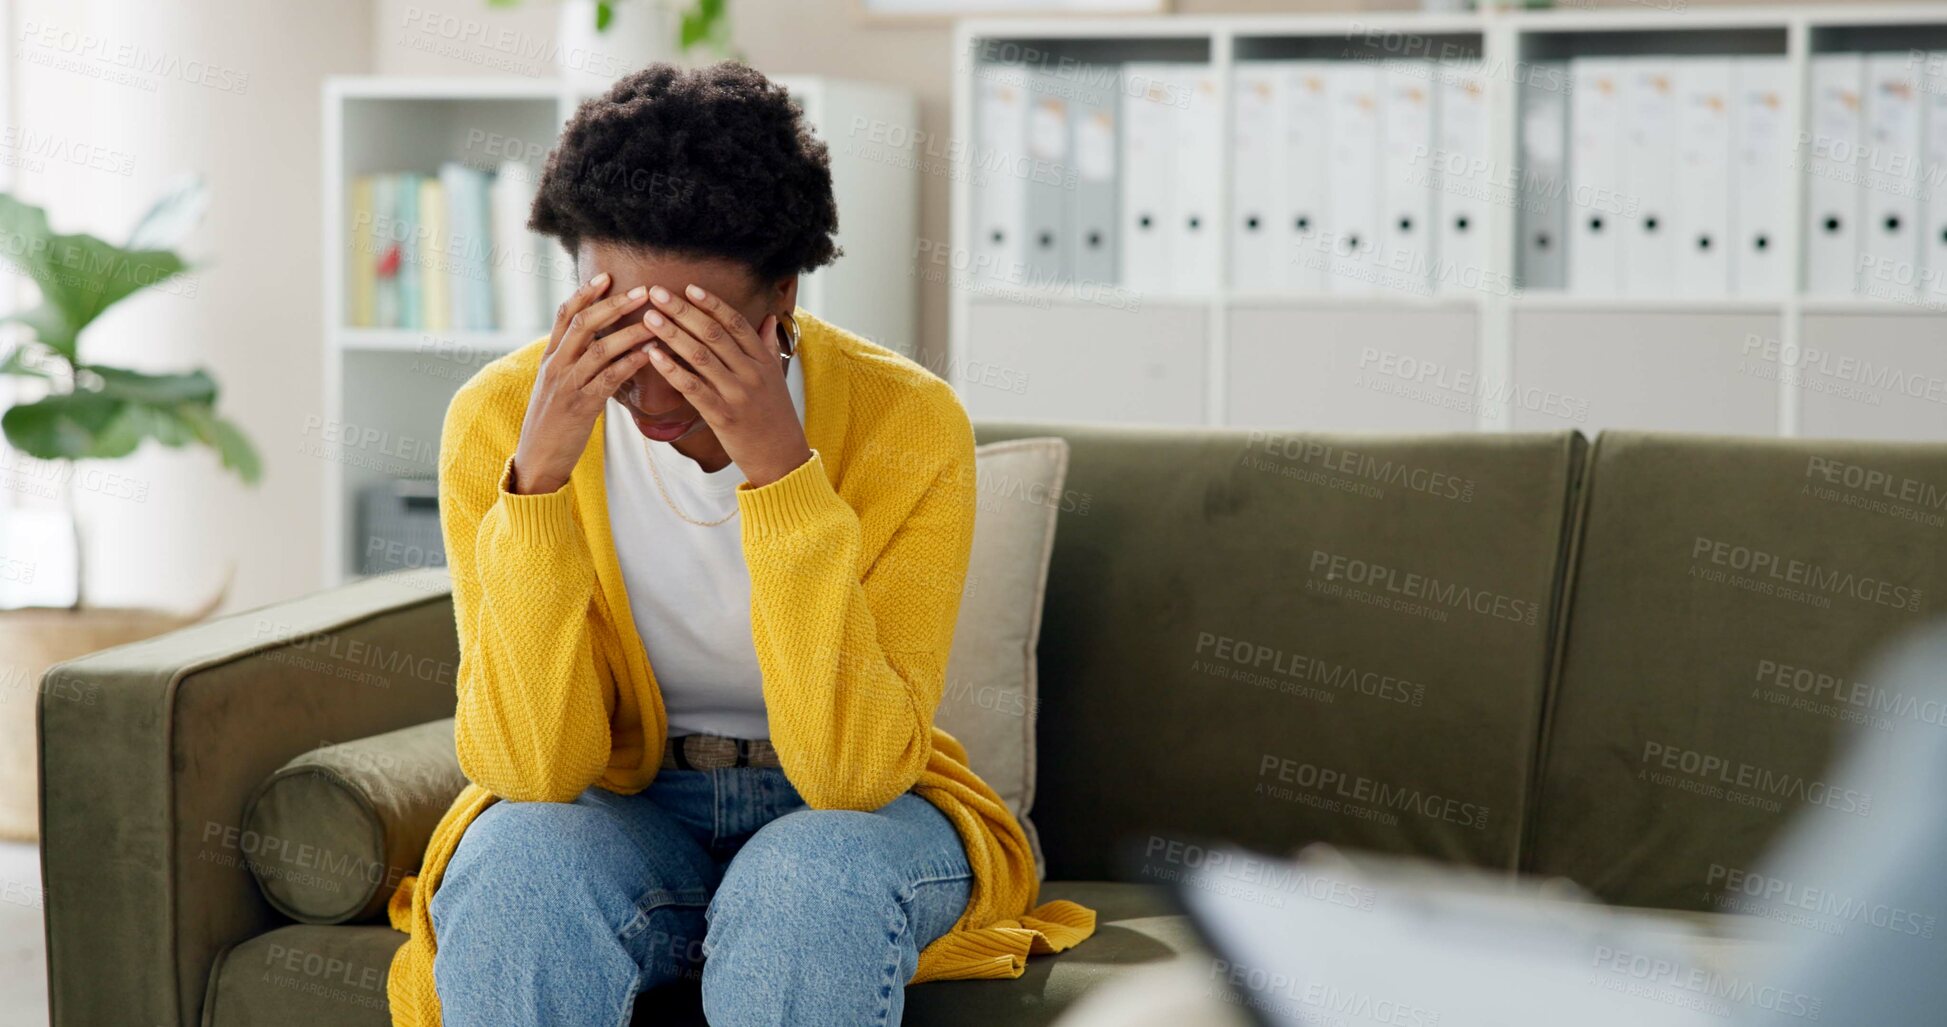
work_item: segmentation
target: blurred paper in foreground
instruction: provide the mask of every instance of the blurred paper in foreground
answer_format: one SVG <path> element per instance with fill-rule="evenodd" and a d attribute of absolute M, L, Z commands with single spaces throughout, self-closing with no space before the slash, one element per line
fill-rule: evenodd
<path fill-rule="evenodd" d="M 1590 1027 L 1720 1024 L 1753 1006 L 1786 1005 L 1814 1011 L 1816 1001 L 1761 975 L 1773 929 L 1761 921 L 1615 910 L 1594 904 L 1563 883 L 1513 885 L 1505 876 L 1393 860 L 1349 858 L 1316 846 L 1281 872 L 1261 869 L 1265 861 L 1242 851 L 1218 851 L 1182 889 L 1184 902 L 1215 951 L 1207 972 L 1207 989 L 1272 1027 L 1517 1027 L 1568 1024 Z M 1232 868 L 1251 864 L 1254 889 L 1239 889 Z"/>

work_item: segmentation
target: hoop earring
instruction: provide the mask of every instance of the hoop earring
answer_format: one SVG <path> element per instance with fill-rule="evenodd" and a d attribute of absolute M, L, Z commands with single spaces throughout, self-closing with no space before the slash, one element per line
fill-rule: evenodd
<path fill-rule="evenodd" d="M 779 315 L 779 328 L 784 329 L 788 324 L 788 333 L 781 336 L 780 341 L 781 345 L 780 350 L 783 357 L 783 368 L 788 370 L 789 365 L 797 350 L 801 337 L 801 329 L 793 312 L 786 312 Z"/>

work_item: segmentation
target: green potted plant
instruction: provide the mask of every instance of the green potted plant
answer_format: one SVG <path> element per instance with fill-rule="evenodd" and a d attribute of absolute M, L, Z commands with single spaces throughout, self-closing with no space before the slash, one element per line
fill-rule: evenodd
<path fill-rule="evenodd" d="M 13 403 L 0 418 L 7 445 L 27 456 L 52 463 L 57 472 L 44 476 L 67 486 L 69 522 L 74 532 L 74 602 L 68 609 L 28 608 L 0 612 L 0 652 L 4 652 L 6 703 L 0 703 L 0 836 L 32 837 L 35 831 L 34 693 L 45 690 L 49 700 L 88 701 L 85 695 L 68 695 L 42 677 L 48 666 L 89 652 L 162 633 L 208 614 L 221 596 L 194 613 L 88 607 L 83 590 L 83 534 L 76 501 L 75 461 L 126 458 L 148 439 L 173 447 L 198 446 L 212 449 L 226 468 L 253 485 L 262 474 L 259 457 L 240 429 L 217 413 L 218 384 L 205 370 L 158 374 L 89 361 L 81 354 L 81 333 L 116 302 L 169 281 L 190 268 L 174 248 L 201 217 L 207 190 L 194 179 L 168 192 L 137 224 L 126 243 L 119 246 L 88 235 L 53 232 L 44 209 L 0 193 L 0 255 L 38 286 L 40 304 L 4 319 L 24 325 L 29 333 L 0 359 L 0 373 L 24 381 L 35 397 Z"/>
<path fill-rule="evenodd" d="M 672 61 L 698 50 L 718 58 L 732 56 L 726 0 L 565 0 L 561 6 L 556 58 L 563 76 L 600 85 L 652 63 Z M 488 0 L 490 7 L 517 8 L 523 0 Z"/>

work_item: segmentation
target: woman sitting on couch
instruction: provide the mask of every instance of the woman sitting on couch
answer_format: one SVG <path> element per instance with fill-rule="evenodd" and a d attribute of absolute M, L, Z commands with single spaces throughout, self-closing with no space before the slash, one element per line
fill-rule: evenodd
<path fill-rule="evenodd" d="M 837 218 L 826 154 L 783 89 L 745 66 L 726 64 L 692 72 L 654 65 L 581 106 L 543 173 L 530 224 L 572 252 L 581 286 L 559 310 L 551 335 L 489 364 L 458 393 L 447 414 L 440 451 L 440 499 L 461 647 L 455 744 L 471 785 L 444 817 L 418 876 L 392 899 L 393 924 L 412 935 L 394 961 L 388 987 L 395 1024 L 623 1026 L 640 990 L 700 973 L 704 1010 L 713 1025 L 898 1023 L 908 981 L 1019 976 L 1028 952 L 1064 949 L 1091 933 L 1093 914 L 1065 901 L 1031 910 L 1038 886 L 1023 832 L 953 739 L 933 728 L 974 527 L 973 433 L 953 391 L 917 365 L 795 309 L 798 276 L 834 260 Z"/>

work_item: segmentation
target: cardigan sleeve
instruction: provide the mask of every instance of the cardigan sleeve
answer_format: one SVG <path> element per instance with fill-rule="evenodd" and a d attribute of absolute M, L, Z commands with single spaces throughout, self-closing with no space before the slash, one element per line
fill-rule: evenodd
<path fill-rule="evenodd" d="M 520 801 L 570 801 L 597 781 L 609 759 L 610 735 L 596 661 L 590 614 L 596 586 L 593 558 L 577 520 L 570 485 L 543 495 L 517 495 L 506 489 L 512 470 L 511 445 L 497 446 L 478 432 L 477 400 L 466 390 L 452 404 L 442 436 L 440 464 L 441 519 L 451 575 L 460 657 L 456 686 L 455 741 L 461 767 L 470 780 L 502 798 Z"/>
<path fill-rule="evenodd" d="M 952 454 L 868 567 L 861 561 L 861 519 L 831 486 L 819 454 L 769 486 L 739 491 L 744 550 L 752 581 L 752 625 L 773 741 L 789 778 L 809 805 L 821 809 L 877 810 L 916 785 L 932 754 L 932 722 L 940 697 L 972 541 L 974 498 L 972 436 L 962 417 Z"/>

